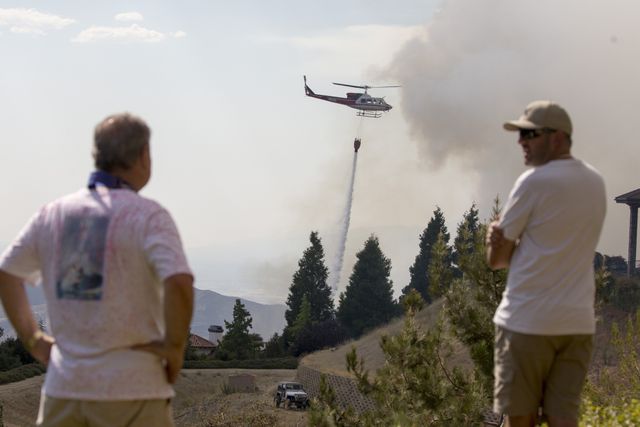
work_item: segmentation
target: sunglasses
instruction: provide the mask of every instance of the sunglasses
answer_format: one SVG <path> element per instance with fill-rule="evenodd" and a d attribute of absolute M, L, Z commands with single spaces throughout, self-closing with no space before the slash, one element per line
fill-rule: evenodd
<path fill-rule="evenodd" d="M 550 133 L 555 132 L 551 129 L 547 129 L 545 128 L 543 129 L 520 129 L 519 132 L 519 140 L 531 140 L 537 138 L 546 133 Z"/>

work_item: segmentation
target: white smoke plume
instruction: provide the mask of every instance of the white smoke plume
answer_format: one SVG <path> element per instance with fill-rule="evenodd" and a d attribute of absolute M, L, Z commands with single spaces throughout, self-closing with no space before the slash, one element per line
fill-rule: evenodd
<path fill-rule="evenodd" d="M 525 170 L 515 134 L 502 131 L 502 122 L 519 116 L 530 101 L 537 99 L 553 99 L 568 109 L 574 123 L 574 155 L 594 165 L 605 177 L 610 203 L 600 248 L 613 254 L 626 253 L 628 208 L 615 204 L 613 197 L 640 187 L 639 148 L 635 131 L 639 112 L 640 90 L 640 27 L 637 22 L 640 11 L 640 2 L 629 0 L 539 0 L 534 2 L 521 0 L 490 0 L 480 1 L 446 0 L 439 11 L 426 26 L 426 36 L 413 39 L 402 48 L 384 73 L 388 80 L 402 83 L 402 109 L 424 162 L 434 169 L 454 158 L 464 163 L 470 173 L 477 177 L 477 188 L 465 189 L 480 205 L 481 211 L 488 212 L 490 203 L 498 192 L 504 198 L 518 174 Z M 460 191 L 453 182 L 451 191 Z"/>
<path fill-rule="evenodd" d="M 353 194 L 357 164 L 358 153 L 355 150 L 354 152 L 350 182 L 347 191 L 346 201 L 340 225 L 341 229 L 340 230 L 337 250 L 332 268 L 330 272 L 330 286 L 335 293 L 337 290 L 343 265 L 346 244 L 350 222 L 352 204 L 353 202 Z"/>

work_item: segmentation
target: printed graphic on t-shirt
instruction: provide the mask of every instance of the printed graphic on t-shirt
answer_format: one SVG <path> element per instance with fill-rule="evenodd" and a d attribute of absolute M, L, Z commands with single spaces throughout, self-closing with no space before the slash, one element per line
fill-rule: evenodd
<path fill-rule="evenodd" d="M 62 299 L 89 300 L 99 300 L 102 296 L 103 274 L 104 257 L 109 220 L 109 216 L 70 216 L 65 219 L 61 242 L 60 268 L 56 283 L 57 298 Z"/>

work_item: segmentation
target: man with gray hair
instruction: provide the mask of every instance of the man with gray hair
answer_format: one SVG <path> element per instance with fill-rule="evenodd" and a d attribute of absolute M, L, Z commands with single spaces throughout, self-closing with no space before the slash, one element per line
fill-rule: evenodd
<path fill-rule="evenodd" d="M 193 276 L 187 262 L 176 226 L 168 212 L 157 203 L 138 194 L 151 177 L 150 131 L 146 123 L 136 116 L 125 113 L 109 116 L 95 127 L 93 153 L 96 169 L 91 175 L 86 188 L 45 205 L 31 219 L 15 240 L 0 257 L 0 298 L 9 318 L 26 349 L 39 361 L 48 365 L 37 422 L 41 426 L 173 426 L 170 399 L 175 395 L 172 386 L 181 368 L 193 307 Z M 47 304 L 50 335 L 40 330 L 31 311 L 24 287 L 24 283 L 41 283 Z"/>
<path fill-rule="evenodd" d="M 529 104 L 521 118 L 503 124 L 506 130 L 519 132 L 518 142 L 523 149 L 525 164 L 532 167 L 520 176 L 514 186 L 499 220 L 489 226 L 487 236 L 488 263 L 492 269 L 509 268 L 506 288 L 493 320 L 496 325 L 494 411 L 507 414 L 509 426 L 534 426 L 540 408 L 551 426 L 577 426 L 580 397 L 591 355 L 595 329 L 594 298 L 595 293 L 593 259 L 605 216 L 606 198 L 602 176 L 591 166 L 571 156 L 572 123 L 567 112 L 558 104 L 548 101 L 536 101 Z"/>

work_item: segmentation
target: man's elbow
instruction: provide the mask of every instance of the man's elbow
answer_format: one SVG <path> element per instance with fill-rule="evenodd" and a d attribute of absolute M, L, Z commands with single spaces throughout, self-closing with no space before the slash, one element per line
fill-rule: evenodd
<path fill-rule="evenodd" d="M 194 295 L 194 286 L 193 288 L 194 279 L 192 275 L 184 273 L 176 274 L 165 279 L 165 293 L 172 298 L 178 298 L 192 302 Z"/>
<path fill-rule="evenodd" d="M 165 285 L 170 286 L 176 286 L 182 288 L 193 288 L 194 279 L 191 274 L 183 273 L 178 273 L 180 274 L 175 274 L 169 277 L 165 281 Z"/>
<path fill-rule="evenodd" d="M 24 282 L 21 278 L 9 273 L 4 270 L 0 269 L 0 286 L 11 286 L 20 285 Z"/>

